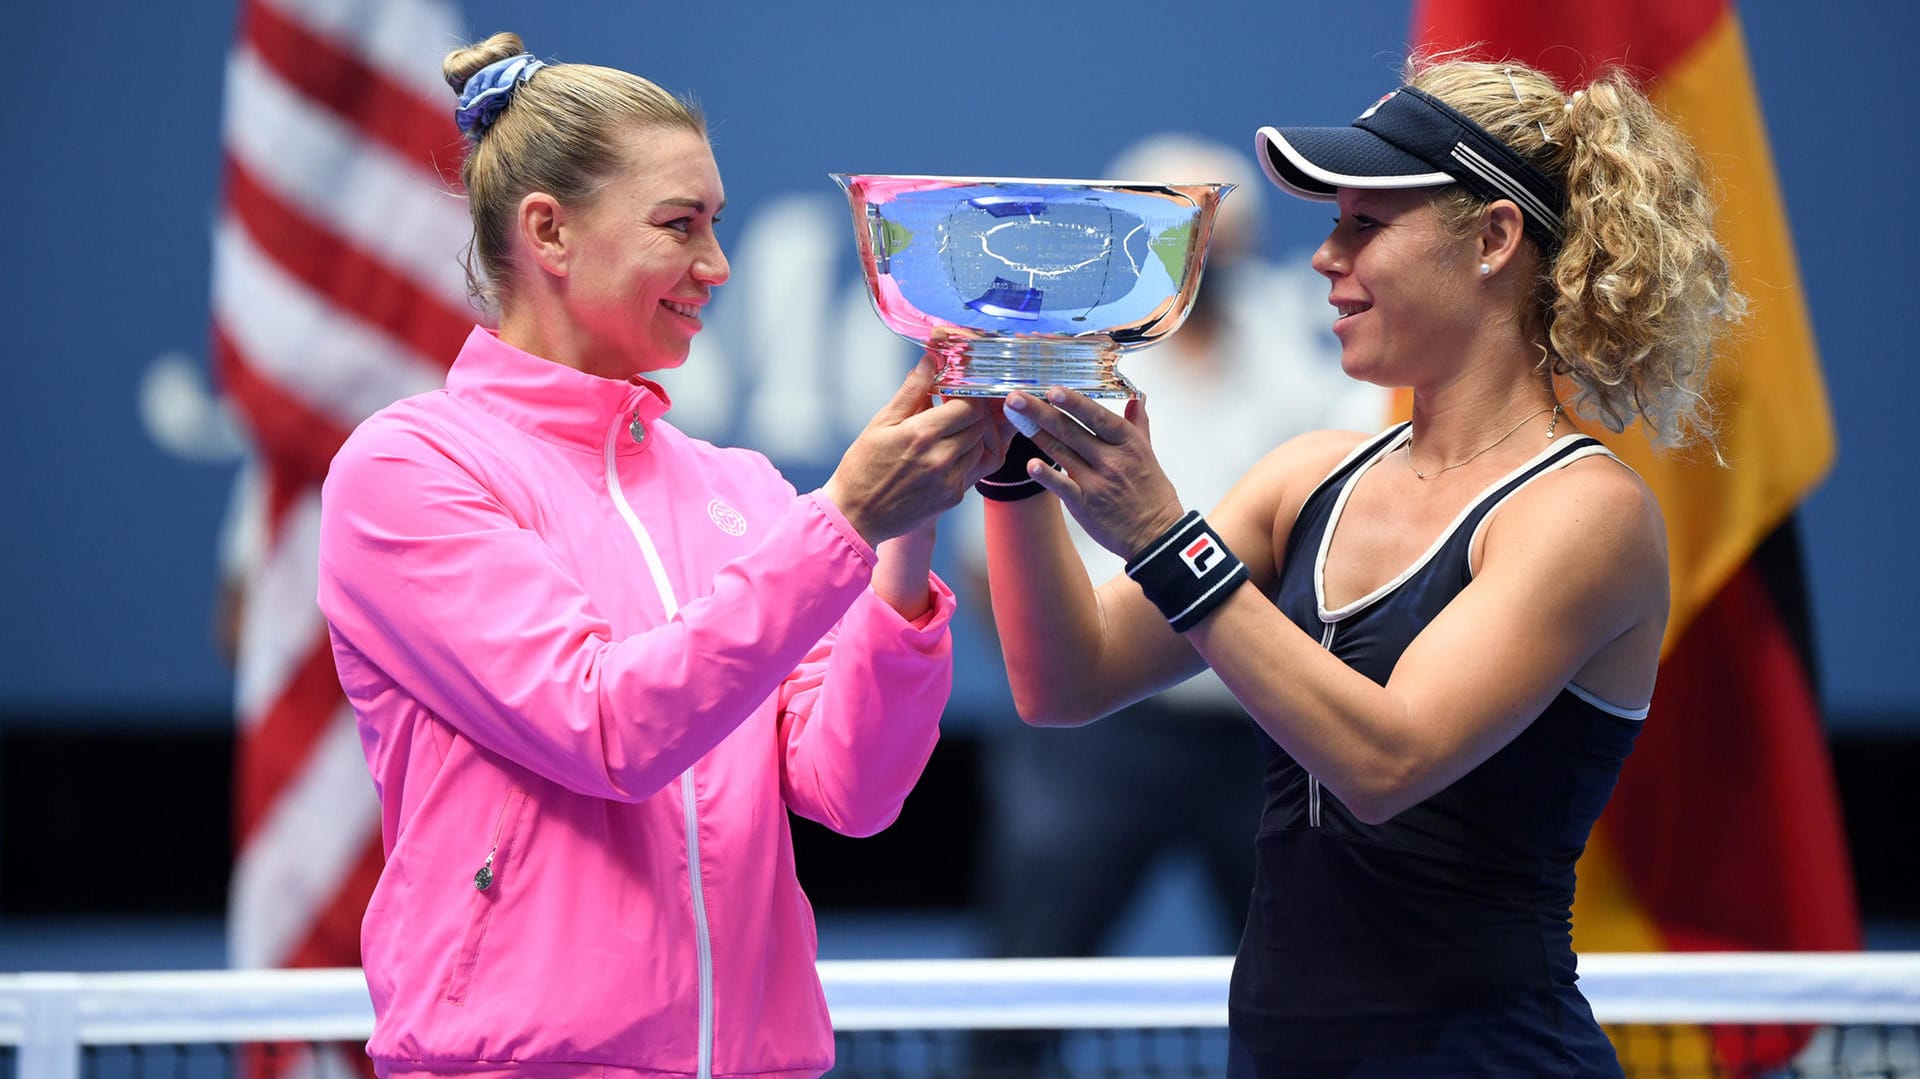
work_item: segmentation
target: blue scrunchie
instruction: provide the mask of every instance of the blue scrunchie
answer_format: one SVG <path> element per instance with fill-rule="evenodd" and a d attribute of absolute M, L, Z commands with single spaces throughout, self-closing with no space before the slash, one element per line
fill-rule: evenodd
<path fill-rule="evenodd" d="M 493 123 L 500 111 L 506 107 L 516 86 L 530 78 L 535 72 L 546 65 L 530 53 L 523 53 L 487 65 L 469 78 L 463 87 L 455 117 L 461 133 L 473 137 Z"/>

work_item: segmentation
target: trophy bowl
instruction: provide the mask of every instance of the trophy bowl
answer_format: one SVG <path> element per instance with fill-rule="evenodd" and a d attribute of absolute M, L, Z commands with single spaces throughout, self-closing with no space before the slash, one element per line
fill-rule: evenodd
<path fill-rule="evenodd" d="M 1116 370 L 1121 353 L 1152 344 L 1180 327 L 1199 287 L 1217 209 L 1233 184 L 855 174 L 834 174 L 849 199 L 861 268 L 876 312 L 889 330 L 935 351 L 944 361 L 936 391 L 945 396 L 999 397 L 1013 390 L 1064 386 L 1096 398 L 1135 397 L 1134 387 Z"/>

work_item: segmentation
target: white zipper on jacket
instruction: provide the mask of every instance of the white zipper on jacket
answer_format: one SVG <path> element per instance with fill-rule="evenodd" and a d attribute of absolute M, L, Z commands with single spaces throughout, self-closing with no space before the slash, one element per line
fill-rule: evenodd
<path fill-rule="evenodd" d="M 698 1079 L 711 1079 L 714 1031 L 714 1013 L 711 941 L 702 887 L 693 771 L 691 767 L 680 776 L 689 863 L 689 880 L 696 934 L 699 983 Z M 617 417 L 605 440 L 603 455 L 607 488 L 613 502 L 635 538 L 650 573 L 667 619 L 671 619 L 678 611 L 677 599 L 653 540 L 626 499 L 618 478 L 616 448 L 618 437 L 625 430 L 636 443 L 644 439 L 645 431 L 636 409 L 631 417 Z"/>
<path fill-rule="evenodd" d="M 1321 827 L 1321 785 L 1319 779 L 1308 772 L 1309 789 L 1308 794 L 1308 814 L 1310 827 Z M 1335 632 L 1335 623 L 1325 623 L 1320 644 L 1331 653 Z"/>

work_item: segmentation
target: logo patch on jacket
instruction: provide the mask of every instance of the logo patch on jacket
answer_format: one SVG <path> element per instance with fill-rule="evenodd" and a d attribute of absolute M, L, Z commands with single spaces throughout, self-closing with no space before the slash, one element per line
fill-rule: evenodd
<path fill-rule="evenodd" d="M 710 519 L 720 530 L 731 536 L 743 536 L 747 530 L 747 521 L 741 513 L 722 499 L 714 498 L 707 505 L 707 512 Z"/>

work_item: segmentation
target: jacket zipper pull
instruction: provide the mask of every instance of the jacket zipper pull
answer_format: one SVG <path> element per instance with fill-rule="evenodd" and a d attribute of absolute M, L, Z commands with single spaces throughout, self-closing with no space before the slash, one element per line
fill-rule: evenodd
<path fill-rule="evenodd" d="M 476 873 L 473 879 L 476 889 L 483 892 L 487 890 L 493 882 L 494 878 L 492 867 L 497 847 L 489 850 L 485 863 Z"/>
<path fill-rule="evenodd" d="M 631 437 L 635 443 L 644 443 L 646 436 L 646 430 L 640 418 L 640 411 L 636 408 L 631 415 L 628 429 Z"/>

